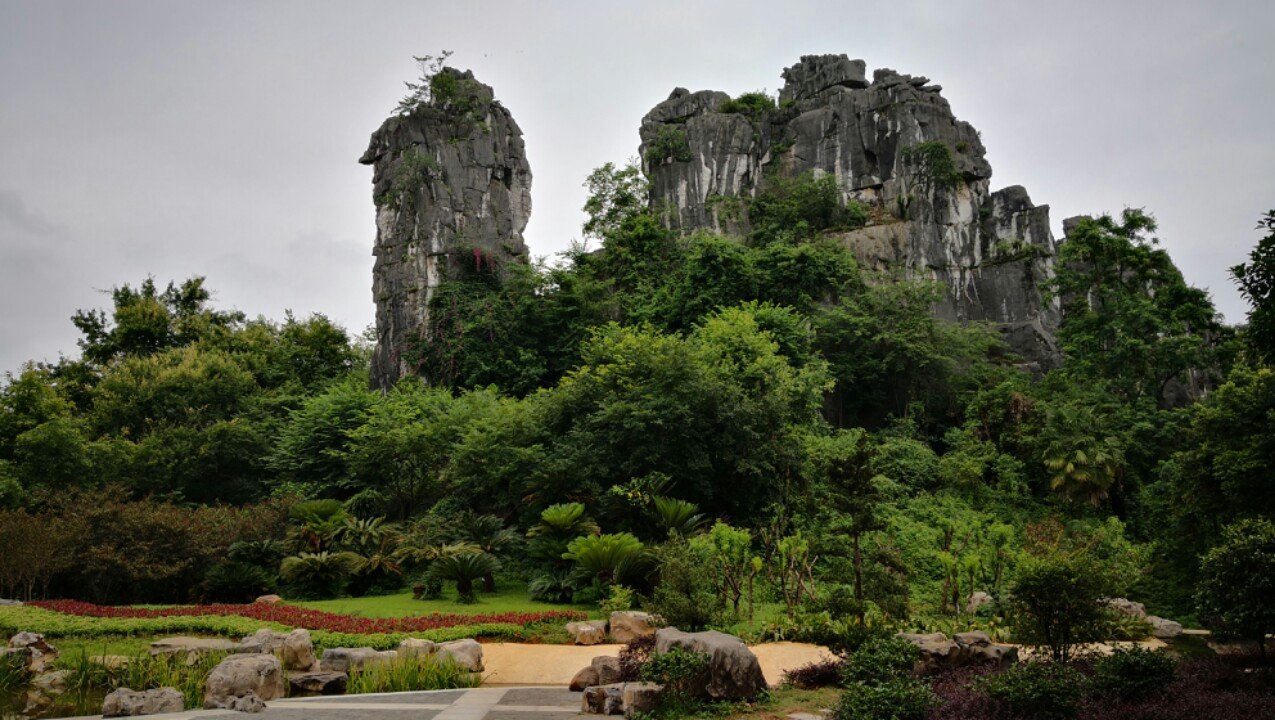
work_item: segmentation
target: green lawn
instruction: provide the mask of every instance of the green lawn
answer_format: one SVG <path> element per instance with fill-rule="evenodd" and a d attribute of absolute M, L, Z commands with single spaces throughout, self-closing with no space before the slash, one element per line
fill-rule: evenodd
<path fill-rule="evenodd" d="M 436 613 L 480 614 L 514 612 L 540 612 L 558 610 L 583 610 L 593 616 L 602 617 L 596 606 L 577 604 L 557 604 L 530 600 L 525 584 L 512 582 L 501 583 L 497 592 L 493 594 L 481 594 L 479 602 L 472 604 L 456 603 L 454 590 L 449 588 L 439 600 L 415 600 L 410 592 L 388 595 L 316 601 L 301 601 L 294 604 L 336 613 L 372 617 L 400 617 Z"/>
<path fill-rule="evenodd" d="M 131 657 L 147 653 L 154 636 L 132 636 L 128 637 L 104 636 L 99 638 L 77 637 L 65 637 L 52 640 L 61 658 L 68 659 L 74 658 L 82 654 L 92 657 L 102 655 L 118 655 Z"/>

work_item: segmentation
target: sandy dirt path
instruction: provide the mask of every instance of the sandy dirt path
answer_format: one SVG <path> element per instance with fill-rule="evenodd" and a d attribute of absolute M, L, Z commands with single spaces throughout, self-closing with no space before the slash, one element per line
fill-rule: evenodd
<path fill-rule="evenodd" d="M 588 665 L 593 658 L 601 655 L 618 656 L 622 645 L 612 644 L 588 646 L 509 643 L 484 643 L 483 652 L 485 685 L 545 685 L 566 686 L 578 670 Z M 767 681 L 773 686 L 780 682 L 785 671 L 832 656 L 826 648 L 802 643 L 778 642 L 750 646 L 758 658 Z"/>

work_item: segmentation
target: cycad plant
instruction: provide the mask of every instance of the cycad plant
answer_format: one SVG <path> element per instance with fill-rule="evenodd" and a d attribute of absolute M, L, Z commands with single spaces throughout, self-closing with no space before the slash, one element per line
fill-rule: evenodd
<path fill-rule="evenodd" d="M 445 582 L 455 582 L 459 603 L 472 603 L 478 601 L 474 583 L 495 572 L 499 563 L 490 555 L 484 552 L 477 551 L 445 555 L 438 557 L 431 563 L 429 573 L 432 577 Z"/>
<path fill-rule="evenodd" d="M 591 535 L 581 536 L 571 541 L 562 557 L 576 565 L 574 571 L 578 579 L 598 583 L 601 588 L 605 588 L 617 580 L 635 560 L 643 550 L 643 545 L 633 534 L 625 533 Z"/>
<path fill-rule="evenodd" d="M 293 590 L 298 596 L 318 598 L 329 598 L 339 595 L 362 559 L 359 555 L 351 552 L 330 552 L 325 551 L 314 553 L 305 552 L 284 559 L 280 566 L 280 576 Z"/>
<path fill-rule="evenodd" d="M 475 515 L 467 512 L 460 520 L 460 534 L 462 539 L 472 543 L 494 557 L 498 557 L 518 544 L 521 539 L 519 535 L 514 529 L 505 527 L 503 521 L 498 517 L 491 515 Z M 494 573 L 483 576 L 483 592 L 496 592 L 495 577 Z"/>
<path fill-rule="evenodd" d="M 689 537 L 702 529 L 706 522 L 704 515 L 698 512 L 698 506 L 686 501 L 664 496 L 657 496 L 653 498 L 652 507 L 658 525 L 666 533 L 676 533 L 684 537 Z"/>
<path fill-rule="evenodd" d="M 598 534 L 601 530 L 596 523 L 586 515 L 584 505 L 579 503 L 566 503 L 549 506 L 542 511 L 540 521 L 528 531 L 527 555 L 541 567 L 541 572 L 533 578 L 529 586 L 533 598 L 557 602 L 566 602 L 571 600 L 574 590 L 570 582 L 572 563 L 563 557 L 571 541 L 581 536 Z"/>
<path fill-rule="evenodd" d="M 330 549 L 329 545 L 335 540 L 345 524 L 346 514 L 340 503 L 335 500 L 311 500 L 296 504 L 290 512 L 290 519 L 299 526 L 293 531 L 293 537 L 299 550 L 315 553 Z"/>

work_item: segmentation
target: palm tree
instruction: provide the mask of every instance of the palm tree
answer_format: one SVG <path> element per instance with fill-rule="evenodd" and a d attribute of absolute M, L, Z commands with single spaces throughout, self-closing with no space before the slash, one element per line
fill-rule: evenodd
<path fill-rule="evenodd" d="M 504 527 L 503 521 L 498 517 L 491 515 L 475 515 L 467 512 L 460 521 L 461 535 L 463 539 L 472 543 L 494 557 L 519 542 L 520 538 L 516 530 Z M 493 572 L 483 577 L 484 592 L 495 592 L 496 586 Z"/>
<path fill-rule="evenodd" d="M 1048 473 L 1051 490 L 1071 500 L 1097 506 L 1105 499 L 1123 471 L 1125 464 L 1123 448 L 1117 437 L 1099 435 L 1096 420 L 1087 410 L 1064 407 L 1051 410 L 1043 436 L 1046 440 L 1041 456 L 1041 461 Z"/>
<path fill-rule="evenodd" d="M 594 535 L 600 532 L 600 526 L 585 514 L 585 506 L 579 502 L 550 505 L 542 511 L 540 521 L 528 530 L 527 554 L 542 565 L 542 574 L 532 579 L 529 588 L 534 598 L 555 601 L 569 601 L 574 593 L 570 581 L 571 565 L 563 556 L 572 540 L 581 536 Z"/>
<path fill-rule="evenodd" d="M 683 500 L 662 496 L 654 496 L 653 501 L 653 508 L 657 522 L 666 533 L 674 532 L 685 537 L 695 534 L 705 525 L 706 519 L 704 515 L 699 513 L 697 505 Z"/>
<path fill-rule="evenodd" d="M 359 555 L 351 552 L 334 552 L 322 551 L 315 553 L 303 552 L 295 556 L 286 557 L 281 563 L 279 571 L 282 579 L 287 583 L 294 586 L 304 595 L 322 598 L 335 596 L 339 593 L 362 559 Z"/>
<path fill-rule="evenodd" d="M 334 540 L 345 524 L 346 514 L 339 501 L 333 500 L 312 500 L 299 503 L 290 510 L 290 518 L 300 525 L 293 533 L 298 546 L 313 553 L 321 552 L 328 549 L 328 545 Z"/>

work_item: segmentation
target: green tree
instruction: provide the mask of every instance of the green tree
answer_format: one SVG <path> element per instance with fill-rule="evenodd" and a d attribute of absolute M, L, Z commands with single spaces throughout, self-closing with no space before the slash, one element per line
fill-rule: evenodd
<path fill-rule="evenodd" d="M 1266 654 L 1266 636 L 1275 631 L 1275 606 L 1270 601 L 1271 593 L 1275 591 L 1275 524 L 1267 519 L 1247 519 L 1229 526 L 1223 530 L 1222 543 L 1205 554 L 1201 563 L 1201 577 L 1196 594 L 1201 616 L 1225 634 L 1254 640 L 1264 661 Z"/>
<path fill-rule="evenodd" d="M 1105 574 L 1095 567 L 1082 555 L 1055 555 L 1027 559 L 1019 569 L 1017 577 L 1009 590 L 1015 637 L 1023 642 L 1038 644 L 1047 648 L 1055 662 L 1066 662 L 1072 659 L 1076 644 L 1099 639 L 1097 635 L 1104 615 L 1099 600 L 1110 591 Z"/>
<path fill-rule="evenodd" d="M 1247 327 L 1244 332 L 1256 357 L 1268 363 L 1275 361 L 1275 210 L 1271 210 L 1258 222 L 1257 229 L 1268 231 L 1268 235 L 1262 239 L 1250 253 L 1248 262 L 1233 266 L 1230 271 L 1243 296 L 1250 304 Z"/>
<path fill-rule="evenodd" d="M 582 209 L 588 217 L 583 226 L 584 237 L 605 238 L 619 230 L 626 220 L 646 211 L 649 186 L 635 160 L 630 160 L 622 169 L 609 162 L 591 172 L 584 184 L 590 195 Z"/>

